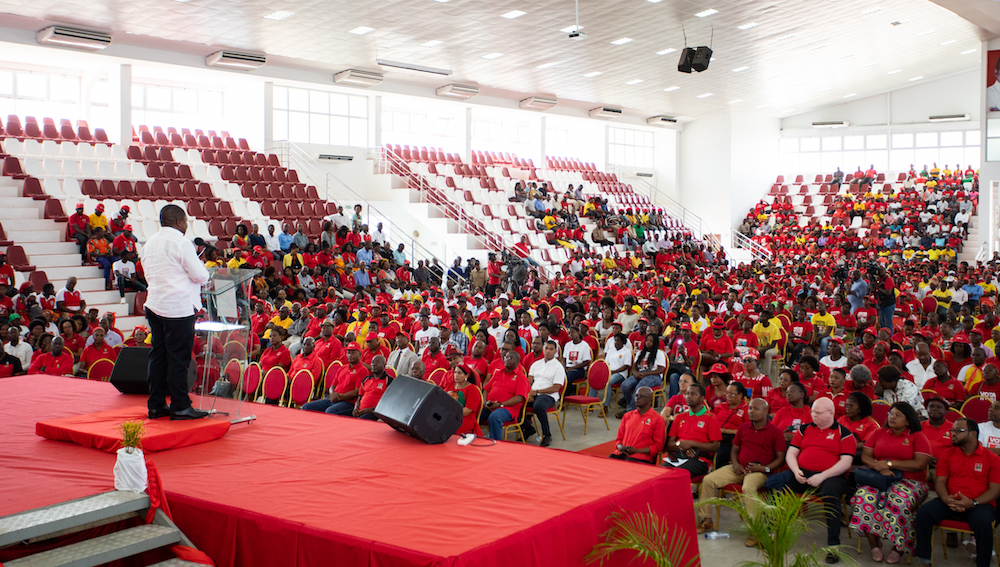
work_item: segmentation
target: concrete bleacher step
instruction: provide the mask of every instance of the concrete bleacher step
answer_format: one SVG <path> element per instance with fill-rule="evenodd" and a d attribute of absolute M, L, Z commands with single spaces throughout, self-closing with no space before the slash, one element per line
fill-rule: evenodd
<path fill-rule="evenodd" d="M 146 509 L 149 505 L 149 496 L 126 491 L 114 491 L 60 503 L 0 518 L 0 547 L 57 533 L 115 518 L 121 515 Z"/>
<path fill-rule="evenodd" d="M 43 219 L 43 212 L 40 207 L 26 206 L 12 206 L 0 208 L 0 220 L 17 220 L 20 227 L 20 221 L 27 220 Z"/>
<path fill-rule="evenodd" d="M 105 282 L 102 276 L 96 277 L 78 277 L 76 289 L 82 293 L 87 292 L 104 291 L 105 286 Z M 65 282 L 65 278 L 61 279 L 55 278 L 47 272 L 49 270 L 44 270 L 49 279 L 53 284 L 57 291 L 62 288 Z"/>
<path fill-rule="evenodd" d="M 181 542 L 181 532 L 174 527 L 149 524 L 111 533 L 107 535 L 43 552 L 5 563 L 5 567 L 92 567 Z"/>
<path fill-rule="evenodd" d="M 47 268 L 44 270 L 50 281 L 64 281 L 71 276 L 76 276 L 78 279 L 83 278 L 99 278 L 103 283 L 103 271 L 100 267 L 94 266 L 81 266 L 78 261 L 75 266 L 64 266 Z M 104 286 L 102 282 L 100 290 L 104 290 Z M 61 286 L 56 286 L 57 290 Z"/>
<path fill-rule="evenodd" d="M 76 262 L 79 263 L 79 246 L 74 242 L 44 243 L 39 243 L 25 242 L 23 243 L 18 243 L 24 250 L 27 255 L 34 261 L 33 255 L 43 254 L 44 255 L 72 255 Z M 67 265 L 66 261 L 61 265 Z"/>
<path fill-rule="evenodd" d="M 41 242 L 52 243 L 56 243 L 63 242 L 64 233 L 58 230 L 18 230 L 5 230 L 8 239 L 18 242 L 30 242 L 37 243 Z"/>

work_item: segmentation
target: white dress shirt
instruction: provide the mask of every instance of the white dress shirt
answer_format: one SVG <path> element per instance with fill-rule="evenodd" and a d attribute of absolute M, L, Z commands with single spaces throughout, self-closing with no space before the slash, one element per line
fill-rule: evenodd
<path fill-rule="evenodd" d="M 145 307 L 152 310 L 158 316 L 166 318 L 182 318 L 191 316 L 202 307 L 200 293 L 201 285 L 209 281 L 209 274 L 202 261 L 198 258 L 194 244 L 186 238 L 179 230 L 169 227 L 163 227 L 149 239 L 142 250 L 142 262 L 148 286 L 148 296 Z"/>
<path fill-rule="evenodd" d="M 6 353 L 19 359 L 23 371 L 27 371 L 30 365 L 33 353 L 32 347 L 23 341 L 19 341 L 17 345 L 13 346 L 9 343 L 4 346 L 4 349 Z"/>
<path fill-rule="evenodd" d="M 932 358 L 929 365 L 925 370 L 919 360 L 915 358 L 906 364 L 906 371 L 911 374 L 913 378 L 913 382 L 917 385 L 920 390 L 924 389 L 926 382 L 935 376 L 934 368 L 935 360 Z"/>
<path fill-rule="evenodd" d="M 528 375 L 532 383 L 531 389 L 537 391 L 547 389 L 555 385 L 561 385 L 565 384 L 566 373 L 560 361 L 556 358 L 549 360 L 543 359 L 536 361 L 529 367 Z M 551 396 L 557 403 L 559 399 L 559 391 L 545 394 Z"/>

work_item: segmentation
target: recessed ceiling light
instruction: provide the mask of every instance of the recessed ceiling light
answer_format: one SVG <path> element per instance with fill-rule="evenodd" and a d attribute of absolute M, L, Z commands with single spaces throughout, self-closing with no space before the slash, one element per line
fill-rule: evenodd
<path fill-rule="evenodd" d="M 832 90 L 833 87 L 827 87 L 822 89 L 821 89 L 817 92 L 827 92 L 831 90 Z"/>
<path fill-rule="evenodd" d="M 679 89 L 681 87 L 677 86 L 673 86 L 663 89 L 665 93 L 666 92 L 671 92 Z"/>
<path fill-rule="evenodd" d="M 629 85 L 635 85 L 643 82 L 643 80 L 641 79 L 635 79 L 628 81 L 624 84 Z"/>
<path fill-rule="evenodd" d="M 895 70 L 894 70 L 887 72 L 888 75 L 892 75 L 894 74 L 901 73 L 902 71 L 902 69 L 897 69 Z"/>
<path fill-rule="evenodd" d="M 728 105 L 729 104 L 735 104 L 743 101 L 743 99 L 734 99 L 736 100 L 729 101 Z"/>
<path fill-rule="evenodd" d="M 504 55 L 501 53 L 496 52 L 492 52 L 482 56 L 483 59 L 492 60 L 502 57 Z"/>
<path fill-rule="evenodd" d="M 427 47 L 433 47 L 435 46 L 443 43 L 443 41 L 439 40 L 431 40 L 420 44 L 420 46 Z"/>
<path fill-rule="evenodd" d="M 348 31 L 348 33 L 359 35 L 363 35 L 374 31 L 374 28 L 364 26 L 360 26 Z"/>
<path fill-rule="evenodd" d="M 556 61 L 558 62 L 550 62 L 538 65 L 534 68 L 539 69 L 545 69 L 553 67 L 559 64 L 560 62 Z"/>
<path fill-rule="evenodd" d="M 926 30 L 916 34 L 915 33 L 916 37 L 921 37 L 934 33 L 935 30 Z"/>
<path fill-rule="evenodd" d="M 873 67 L 879 65 L 880 63 L 876 61 L 874 61 L 864 65 L 864 67 L 868 68 L 869 67 Z"/>
<path fill-rule="evenodd" d="M 795 37 L 795 34 L 784 34 L 778 36 L 773 39 L 776 41 L 781 41 L 789 39 Z"/>
<path fill-rule="evenodd" d="M 852 53 L 845 53 L 847 54 L 842 54 L 842 55 L 837 58 L 839 59 L 844 59 L 849 58 L 854 56 L 854 54 Z"/>
<path fill-rule="evenodd" d="M 293 12 L 280 10 L 276 11 L 264 16 L 264 19 L 279 21 L 286 19 L 290 17 L 295 14 Z"/>
<path fill-rule="evenodd" d="M 587 78 L 592 78 L 598 76 L 602 74 L 602 72 L 594 71 L 592 71 L 582 75 Z"/>
<path fill-rule="evenodd" d="M 911 82 L 923 79 L 923 76 L 917 76 L 909 79 L 907 80 Z"/>
<path fill-rule="evenodd" d="M 809 48 L 810 51 L 812 51 L 824 48 L 826 47 L 826 44 L 818 44 L 820 45 L 816 45 Z"/>
<path fill-rule="evenodd" d="M 879 7 L 872 7 L 859 11 L 863 15 L 867 15 L 881 10 L 881 8 Z"/>
<path fill-rule="evenodd" d="M 749 69 L 751 67 L 747 66 L 742 66 L 732 69 L 732 72 L 741 72 Z"/>
<path fill-rule="evenodd" d="M 517 18 L 526 14 L 526 12 L 518 10 L 512 10 L 500 15 L 500 17 L 507 19 L 513 19 Z"/>
<path fill-rule="evenodd" d="M 704 18 L 705 17 L 713 15 L 719 13 L 718 10 L 712 9 L 707 9 L 702 11 L 695 14 L 696 17 Z"/>
<path fill-rule="evenodd" d="M 673 48 L 666 48 L 655 53 L 658 55 L 664 55 L 672 53 L 677 51 L 677 49 Z"/>
<path fill-rule="evenodd" d="M 957 40 L 953 39 L 952 40 L 948 40 L 940 43 L 939 45 L 944 46 L 953 44 L 957 43 Z"/>
<path fill-rule="evenodd" d="M 653 3 L 658 3 L 662 1 L 663 0 L 647 0 L 648 2 Z"/>
<path fill-rule="evenodd" d="M 450 0 L 435 0 L 438 2 L 442 3 L 446 3 Z"/>
<path fill-rule="evenodd" d="M 713 96 L 714 93 L 704 93 L 696 96 L 700 99 Z"/>
<path fill-rule="evenodd" d="M 979 50 L 975 49 L 971 49 L 967 50 L 960 52 L 960 55 L 965 55 L 977 52 Z"/>
<path fill-rule="evenodd" d="M 750 29 L 759 25 L 758 23 L 754 22 L 751 22 L 744 24 L 737 27 L 737 29 L 742 30 L 746 30 Z"/>
<path fill-rule="evenodd" d="M 578 31 L 584 28 L 584 26 L 578 26 L 575 25 L 571 26 L 565 27 L 559 30 L 562 33 L 571 33 L 577 31 Z"/>
<path fill-rule="evenodd" d="M 614 45 L 622 45 L 633 41 L 633 39 L 627 37 L 623 37 L 611 42 Z"/>
<path fill-rule="evenodd" d="M 843 98 L 849 98 L 853 97 L 857 95 L 857 93 L 851 93 L 846 95 L 843 95 L 842 99 Z"/>

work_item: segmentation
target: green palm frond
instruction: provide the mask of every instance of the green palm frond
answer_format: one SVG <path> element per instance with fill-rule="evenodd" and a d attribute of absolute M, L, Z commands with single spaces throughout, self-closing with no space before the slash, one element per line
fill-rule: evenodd
<path fill-rule="evenodd" d="M 613 522 L 611 528 L 603 534 L 604 541 L 598 543 L 585 559 L 588 563 L 599 562 L 601 564 L 613 554 L 625 551 L 635 552 L 635 558 L 647 559 L 658 567 L 689 567 L 695 563 L 695 556 L 689 557 L 685 562 L 689 542 L 684 531 L 680 529 L 672 529 L 665 519 L 660 517 L 649 508 L 648 513 L 634 513 L 627 515 L 614 512 L 609 519 Z"/>

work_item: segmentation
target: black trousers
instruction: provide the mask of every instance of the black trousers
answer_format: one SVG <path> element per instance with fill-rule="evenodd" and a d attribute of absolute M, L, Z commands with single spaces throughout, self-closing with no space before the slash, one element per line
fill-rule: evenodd
<path fill-rule="evenodd" d="M 946 519 L 961 521 L 968 523 L 974 533 L 976 541 L 976 567 L 985 567 L 990 565 L 993 551 L 993 537 L 995 509 L 989 504 L 982 504 L 962 513 L 952 511 L 942 499 L 938 498 L 928 501 L 917 510 L 915 525 L 916 529 L 916 543 L 915 556 L 921 559 L 929 559 L 931 555 L 931 540 L 934 526 Z"/>
<path fill-rule="evenodd" d="M 150 327 L 152 345 L 148 366 L 148 386 L 149 392 L 148 409 L 157 410 L 167 405 L 166 400 L 167 394 L 171 396 L 170 409 L 173 412 L 183 411 L 192 405 L 188 393 L 187 377 L 192 355 L 196 315 L 182 318 L 170 318 L 160 317 L 147 308 L 146 314 Z"/>
<path fill-rule="evenodd" d="M 842 511 L 841 500 L 847 490 L 848 484 L 845 475 L 839 475 L 823 481 L 818 488 L 818 494 L 824 501 L 827 528 L 828 532 L 827 541 L 828 546 L 840 545 L 841 521 Z M 798 482 L 789 469 L 780 473 L 774 474 L 769 477 L 764 486 L 765 490 L 780 490 L 786 488 L 796 493 L 802 493 L 814 488 Z M 803 474 L 807 479 L 818 472 L 802 470 Z"/>

